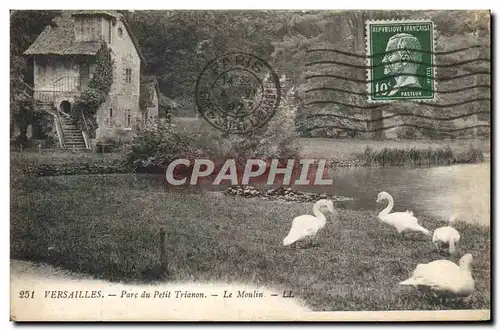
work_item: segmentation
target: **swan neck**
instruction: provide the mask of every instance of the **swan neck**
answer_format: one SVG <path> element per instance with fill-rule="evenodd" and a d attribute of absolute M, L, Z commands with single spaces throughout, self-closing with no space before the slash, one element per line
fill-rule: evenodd
<path fill-rule="evenodd" d="M 388 204 L 385 209 L 380 212 L 379 215 L 380 216 L 384 216 L 390 213 L 391 212 L 394 205 L 394 201 L 392 197 L 392 196 L 389 195 L 387 198 L 388 202 Z"/>
<path fill-rule="evenodd" d="M 471 272 L 471 268 L 470 263 L 464 263 L 459 266 L 461 270 L 468 272 Z"/>
<path fill-rule="evenodd" d="M 318 205 L 314 205 L 313 208 L 313 214 L 314 214 L 316 218 L 323 220 L 327 220 L 326 219 L 325 215 L 321 212 L 319 207 Z"/>

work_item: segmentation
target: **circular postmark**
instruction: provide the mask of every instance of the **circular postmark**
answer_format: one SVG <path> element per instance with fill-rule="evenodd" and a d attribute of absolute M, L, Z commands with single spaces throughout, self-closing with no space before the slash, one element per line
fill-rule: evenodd
<path fill-rule="evenodd" d="M 197 80 L 195 92 L 196 105 L 199 113 L 214 127 L 225 132 L 241 134 L 248 133 L 263 126 L 273 117 L 277 110 L 281 99 L 281 88 L 278 76 L 267 62 L 251 54 L 242 52 L 232 52 L 210 61 L 204 68 Z"/>

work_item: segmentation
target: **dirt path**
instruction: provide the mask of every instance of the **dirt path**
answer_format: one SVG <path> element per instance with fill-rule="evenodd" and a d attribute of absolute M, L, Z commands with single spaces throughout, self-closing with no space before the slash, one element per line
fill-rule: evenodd
<path fill-rule="evenodd" d="M 11 260 L 11 319 L 16 320 L 85 320 L 89 321 L 144 320 L 255 320 L 281 320 L 285 315 L 287 320 L 311 310 L 295 299 L 283 298 L 282 293 L 277 290 L 247 285 L 211 283 L 201 284 L 188 283 L 184 284 L 162 283 L 147 285 L 136 285 L 113 283 L 94 279 L 88 276 L 65 271 L 45 264 L 36 264 L 27 261 Z M 34 299 L 20 299 L 19 291 L 27 291 L 27 297 L 34 291 Z M 151 294 L 150 298 L 141 297 L 144 292 Z M 270 295 L 279 292 L 279 297 Z M 243 294 L 244 297 L 238 297 L 238 293 Z M 73 295 L 81 298 L 69 298 Z M 191 295 L 200 297 L 192 299 Z M 249 297 L 255 293 L 257 297 Z M 264 296 L 259 298 L 260 292 Z M 170 298 L 165 297 L 170 293 Z M 96 298 L 90 298 L 93 294 Z M 228 298 L 230 292 L 232 297 Z"/>

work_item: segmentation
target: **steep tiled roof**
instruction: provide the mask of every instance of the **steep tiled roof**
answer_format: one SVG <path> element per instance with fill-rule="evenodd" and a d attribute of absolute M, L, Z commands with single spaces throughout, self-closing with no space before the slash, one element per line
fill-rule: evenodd
<path fill-rule="evenodd" d="M 153 107 L 155 106 L 154 101 L 154 91 L 156 90 L 158 96 L 158 90 L 156 85 L 154 81 L 141 81 L 140 86 L 140 97 L 139 101 L 141 109 L 145 109 L 147 107 Z"/>
<path fill-rule="evenodd" d="M 143 109 L 147 107 L 151 107 L 155 104 L 152 101 L 153 96 L 152 93 L 153 89 L 156 90 L 158 100 L 158 104 L 159 108 L 177 108 L 177 103 L 173 100 L 167 97 L 160 91 L 159 87 L 159 83 L 156 77 L 152 75 L 145 75 L 141 75 L 140 98 L 140 107 Z"/>
<path fill-rule="evenodd" d="M 119 16 L 119 14 L 111 10 L 75 10 L 74 12 L 73 10 L 73 15 L 106 15 L 114 18 L 118 18 Z"/>
<path fill-rule="evenodd" d="M 61 16 L 54 18 L 51 25 L 48 25 L 42 32 L 35 41 L 24 53 L 26 55 L 45 54 L 64 55 L 74 54 L 93 55 L 101 48 L 101 42 L 76 42 L 75 37 L 75 25 L 70 12 L 64 10 Z"/>
<path fill-rule="evenodd" d="M 107 15 L 115 18 L 121 18 L 122 22 L 127 30 L 138 53 L 141 60 L 141 65 L 146 67 L 146 62 L 128 25 L 122 15 L 113 11 L 93 10 L 64 10 L 62 14 L 54 19 L 51 24 L 47 26 L 34 42 L 23 54 L 26 55 L 95 55 L 101 46 L 101 41 L 95 41 L 89 42 L 87 41 L 77 42 L 75 38 L 75 26 L 74 15 Z"/>

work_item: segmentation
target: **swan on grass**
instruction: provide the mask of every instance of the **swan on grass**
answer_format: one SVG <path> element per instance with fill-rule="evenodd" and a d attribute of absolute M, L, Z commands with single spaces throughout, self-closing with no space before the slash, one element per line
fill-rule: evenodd
<path fill-rule="evenodd" d="M 409 210 L 405 212 L 398 212 L 390 213 L 394 205 L 394 200 L 390 194 L 386 192 L 379 192 L 376 202 L 379 203 L 384 200 L 388 201 L 387 207 L 378 214 L 379 220 L 383 222 L 396 228 L 399 234 L 404 236 L 405 232 L 419 232 L 429 236 L 431 235 L 431 232 L 423 227 L 419 224 L 417 218 L 415 218 L 413 212 Z"/>
<path fill-rule="evenodd" d="M 283 245 L 286 246 L 291 245 L 301 240 L 308 238 L 311 245 L 314 238 L 318 231 L 323 228 L 326 224 L 326 218 L 321 209 L 322 207 L 326 207 L 328 211 L 332 214 L 334 213 L 333 204 L 332 200 L 326 199 L 321 199 L 314 204 L 313 208 L 313 212 L 314 216 L 310 215 L 302 215 L 294 218 L 292 222 L 292 226 L 287 236 L 283 240 Z"/>
<path fill-rule="evenodd" d="M 438 251 L 440 251 L 443 249 L 448 248 L 449 254 L 454 254 L 456 250 L 456 246 L 460 239 L 460 234 L 455 228 L 451 226 L 455 219 L 453 215 L 449 221 L 449 225 L 441 227 L 435 230 L 434 229 L 432 241 Z"/>
<path fill-rule="evenodd" d="M 475 291 L 475 283 L 471 271 L 471 265 L 473 258 L 471 254 L 465 254 L 459 261 L 458 265 L 448 260 L 436 260 L 429 263 L 417 265 L 410 278 L 400 283 L 400 285 L 417 287 L 417 290 L 443 297 L 468 297 Z"/>

